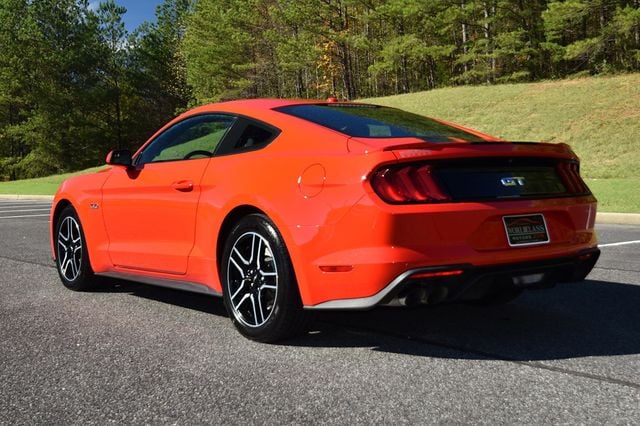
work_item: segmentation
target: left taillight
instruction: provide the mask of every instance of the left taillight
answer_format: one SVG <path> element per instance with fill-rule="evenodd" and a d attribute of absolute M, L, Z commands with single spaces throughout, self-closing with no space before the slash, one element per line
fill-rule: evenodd
<path fill-rule="evenodd" d="M 371 179 L 371 185 L 378 196 L 386 202 L 394 204 L 404 204 L 438 202 L 447 201 L 451 199 L 438 185 L 434 179 L 431 165 L 418 164 L 414 165 L 390 166 L 379 169 L 374 173 Z"/>

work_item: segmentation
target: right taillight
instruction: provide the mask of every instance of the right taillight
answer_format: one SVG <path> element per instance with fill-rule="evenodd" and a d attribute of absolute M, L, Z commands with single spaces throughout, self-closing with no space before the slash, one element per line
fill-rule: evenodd
<path fill-rule="evenodd" d="M 450 200 L 450 197 L 441 190 L 435 181 L 432 174 L 432 167 L 429 165 L 406 165 L 402 166 L 396 166 L 384 167 L 376 171 L 373 175 L 371 182 L 374 191 L 385 201 L 389 203 L 424 203 L 444 201 Z"/>
<path fill-rule="evenodd" d="M 589 189 L 581 178 L 579 172 L 579 167 L 577 163 L 571 162 L 560 162 L 557 166 L 558 173 L 562 180 L 566 189 L 569 194 L 582 194 L 589 193 Z"/>

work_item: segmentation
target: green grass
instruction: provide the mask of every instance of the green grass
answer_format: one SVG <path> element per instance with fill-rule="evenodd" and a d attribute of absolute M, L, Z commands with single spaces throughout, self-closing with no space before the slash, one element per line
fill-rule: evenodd
<path fill-rule="evenodd" d="M 594 77 L 526 84 L 515 84 L 492 86 L 466 86 L 365 100 L 378 104 L 391 106 L 457 123 L 509 140 L 559 142 L 568 143 L 581 159 L 581 172 L 598 199 L 600 211 L 631 212 L 640 212 L 640 73 L 609 77 Z"/>
<path fill-rule="evenodd" d="M 610 77 L 596 77 L 538 83 L 447 88 L 430 91 L 368 100 L 375 103 L 392 106 L 451 121 L 511 140 L 563 142 L 569 143 L 582 159 L 581 171 L 599 201 L 599 211 L 640 212 L 640 73 Z M 0 182 L 0 194 L 52 195 L 63 180 L 72 174 L 10 182 Z M 95 167 L 75 174 L 99 170 Z"/>
<path fill-rule="evenodd" d="M 582 159 L 581 173 L 588 178 L 640 178 L 640 130 L 640 73 L 612 77 L 596 77 L 526 84 L 515 84 L 492 86 L 470 86 L 441 89 L 425 92 L 371 99 L 369 101 L 451 121 L 509 140 L 563 142 L 568 143 Z"/>
<path fill-rule="evenodd" d="M 620 179 L 586 179 L 588 185 L 595 195 L 598 200 L 598 211 L 607 212 L 640 213 L 640 178 L 622 178 Z"/>
<path fill-rule="evenodd" d="M 42 195 L 53 195 L 63 181 L 69 177 L 81 174 L 94 172 L 105 168 L 105 166 L 100 166 L 73 173 L 70 173 L 38 178 L 6 182 L 0 182 L 0 194 Z"/>

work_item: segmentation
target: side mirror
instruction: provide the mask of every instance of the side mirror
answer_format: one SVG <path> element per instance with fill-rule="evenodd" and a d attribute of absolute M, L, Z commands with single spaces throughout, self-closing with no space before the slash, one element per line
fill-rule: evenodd
<path fill-rule="evenodd" d="M 106 163 L 110 165 L 118 165 L 122 166 L 131 167 L 132 165 L 132 155 L 130 151 L 125 149 L 120 150 L 113 150 L 109 152 L 106 158 Z"/>

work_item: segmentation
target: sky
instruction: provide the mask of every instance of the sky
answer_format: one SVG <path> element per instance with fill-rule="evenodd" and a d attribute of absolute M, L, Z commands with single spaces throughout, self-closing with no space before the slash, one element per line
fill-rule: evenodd
<path fill-rule="evenodd" d="M 161 0 L 115 0 L 117 4 L 123 6 L 128 10 L 124 17 L 125 24 L 128 31 L 131 32 L 137 28 L 143 21 L 155 21 L 155 10 L 156 6 L 163 2 Z M 100 2 L 98 0 L 90 2 L 90 7 L 96 8 Z"/>

